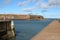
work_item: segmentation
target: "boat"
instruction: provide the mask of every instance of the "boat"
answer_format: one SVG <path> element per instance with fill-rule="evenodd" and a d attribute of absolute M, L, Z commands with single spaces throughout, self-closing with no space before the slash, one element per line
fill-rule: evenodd
<path fill-rule="evenodd" d="M 10 39 L 14 37 L 15 37 L 16 33 L 15 32 L 14 24 L 12 20 L 0 20 L 0 40 L 5 40 Z"/>

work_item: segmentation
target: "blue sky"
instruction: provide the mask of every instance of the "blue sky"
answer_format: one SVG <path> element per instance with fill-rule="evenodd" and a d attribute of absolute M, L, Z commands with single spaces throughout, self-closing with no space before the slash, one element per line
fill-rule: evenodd
<path fill-rule="evenodd" d="M 54 1 L 50 0 L 0 0 L 0 14 L 11 14 L 9 13 L 14 14 L 30 14 L 30 13 L 34 15 L 41 15 L 47 18 L 60 18 L 60 0 L 52 0 Z"/>

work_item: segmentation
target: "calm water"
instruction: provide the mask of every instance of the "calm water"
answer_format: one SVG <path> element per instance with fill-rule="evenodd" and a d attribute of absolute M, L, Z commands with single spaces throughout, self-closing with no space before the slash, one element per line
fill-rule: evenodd
<path fill-rule="evenodd" d="M 51 20 L 14 20 L 14 24 L 16 32 L 16 39 L 14 40 L 29 40 L 39 32 L 44 28 L 51 22 L 53 21 Z"/>

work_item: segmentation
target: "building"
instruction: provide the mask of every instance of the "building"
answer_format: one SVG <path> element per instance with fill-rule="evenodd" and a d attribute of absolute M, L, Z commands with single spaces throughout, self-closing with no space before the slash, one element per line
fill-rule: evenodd
<path fill-rule="evenodd" d="M 30 15 L 30 19 L 35 20 L 39 20 L 44 19 L 44 17 L 39 15 Z"/>
<path fill-rule="evenodd" d="M 20 15 L 14 14 L 0 14 L 0 20 L 10 19 L 8 20 L 12 19 L 10 20 L 14 19 L 25 20 L 31 20 L 29 19 L 33 20 L 37 20 L 44 19 L 44 17 L 39 15 L 22 15 L 18 14 Z"/>

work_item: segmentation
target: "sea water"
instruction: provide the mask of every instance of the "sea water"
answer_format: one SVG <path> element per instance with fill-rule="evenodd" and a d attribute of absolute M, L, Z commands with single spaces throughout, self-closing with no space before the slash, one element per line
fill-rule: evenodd
<path fill-rule="evenodd" d="M 16 33 L 16 36 L 15 40 L 29 40 L 34 37 L 37 33 L 41 32 L 41 30 L 43 30 L 48 24 L 52 22 L 52 20 L 14 20 L 14 25 Z"/>

